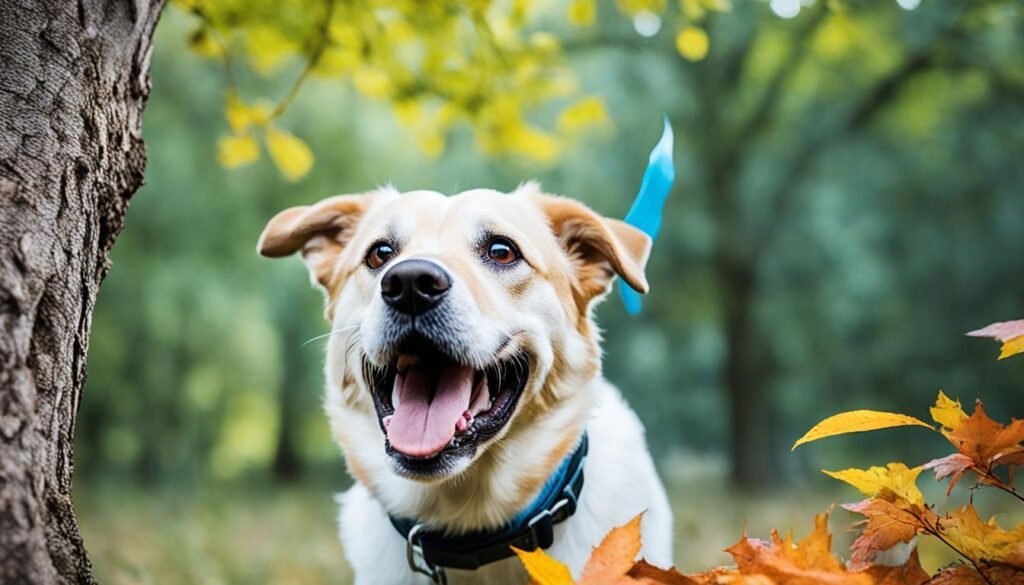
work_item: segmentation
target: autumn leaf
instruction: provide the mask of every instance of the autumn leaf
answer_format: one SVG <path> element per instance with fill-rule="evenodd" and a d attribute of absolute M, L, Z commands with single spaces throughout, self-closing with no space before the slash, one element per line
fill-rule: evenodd
<path fill-rule="evenodd" d="M 630 570 L 641 547 L 641 539 L 640 526 L 642 518 L 642 514 L 635 517 L 626 524 L 612 529 L 593 551 L 590 558 L 584 567 L 580 583 L 600 583 L 612 576 L 616 577 L 625 576 Z"/>
<path fill-rule="evenodd" d="M 1013 419 L 1009 425 L 1005 426 L 988 417 L 982 404 L 978 402 L 971 416 L 963 420 L 959 427 L 944 433 L 950 442 L 964 455 L 972 459 L 981 470 L 989 470 L 996 466 L 1018 460 L 1010 456 L 1024 452 L 1024 448 L 1020 444 L 1024 439 L 1024 420 Z"/>
<path fill-rule="evenodd" d="M 591 26 L 596 20 L 596 15 L 597 9 L 595 0 L 572 0 L 569 5 L 568 12 L 568 19 L 571 24 L 578 26 Z"/>
<path fill-rule="evenodd" d="M 217 162 L 222 166 L 229 169 L 245 165 L 260 159 L 259 146 L 255 138 L 248 135 L 243 135 L 239 136 L 223 136 L 218 140 L 217 147 Z"/>
<path fill-rule="evenodd" d="M 930 413 L 934 421 L 939 424 L 945 429 L 952 430 L 958 428 L 962 422 L 967 416 L 960 404 L 959 400 L 954 401 L 949 398 L 940 390 L 937 400 L 934 406 L 930 408 Z"/>
<path fill-rule="evenodd" d="M 313 164 L 313 155 L 310 149 L 302 140 L 283 130 L 272 126 L 267 129 L 266 140 L 268 151 L 275 164 L 286 177 L 293 181 L 300 179 L 308 173 Z"/>
<path fill-rule="evenodd" d="M 852 468 L 840 471 L 832 471 L 822 470 L 826 475 L 847 483 L 855 487 L 865 495 L 870 497 L 891 494 L 896 498 L 902 498 L 913 504 L 923 505 L 924 501 L 921 493 L 916 484 L 916 479 L 924 467 L 908 468 L 904 463 L 890 463 L 885 467 L 874 466 L 866 470 Z"/>
<path fill-rule="evenodd" d="M 848 572 L 831 553 L 831 537 L 827 529 L 828 513 L 816 516 L 814 529 L 810 535 L 794 545 L 791 537 L 782 540 L 777 531 L 773 531 L 769 542 L 748 538 L 745 534 L 739 542 L 727 549 L 734 558 L 740 572 L 744 575 L 763 575 L 778 585 L 872 585 L 873 579 L 868 574 Z"/>
<path fill-rule="evenodd" d="M 930 575 L 923 568 L 920 563 L 916 548 L 911 554 L 907 562 L 899 566 L 872 565 L 862 571 L 873 579 L 874 585 L 922 585 L 929 583 Z"/>
<path fill-rule="evenodd" d="M 949 496 L 962 475 L 974 465 L 973 460 L 969 457 L 960 453 L 956 453 L 942 458 L 932 460 L 924 465 L 922 469 L 934 469 L 935 479 L 939 481 L 951 476 L 952 478 L 945 495 Z"/>
<path fill-rule="evenodd" d="M 629 577 L 641 583 L 651 583 L 667 585 L 701 585 L 704 581 L 698 581 L 677 571 L 675 568 L 665 569 L 652 565 L 641 559 L 634 564 L 630 569 L 628 573 Z"/>
<path fill-rule="evenodd" d="M 1024 570 L 1024 523 L 1009 531 L 1000 528 L 993 517 L 987 524 L 979 516 L 973 505 L 968 505 L 951 512 L 939 522 L 939 529 L 951 546 L 970 559 L 976 561 L 980 560 L 1003 563 Z"/>
<path fill-rule="evenodd" d="M 922 426 L 932 429 L 931 425 L 910 416 L 894 413 L 866 410 L 858 410 L 838 414 L 830 417 L 820 422 L 794 443 L 792 450 L 803 444 L 827 437 L 851 433 L 869 431 L 902 426 Z"/>
<path fill-rule="evenodd" d="M 546 554 L 543 550 L 525 551 L 515 547 L 511 547 L 536 585 L 573 585 L 573 580 L 569 569 L 563 564 Z"/>
<path fill-rule="evenodd" d="M 970 565 L 962 564 L 940 570 L 928 583 L 928 585 L 989 585 L 987 581 Z"/>
<path fill-rule="evenodd" d="M 868 499 L 858 503 L 842 505 L 843 509 L 866 516 L 867 520 L 861 523 L 863 530 L 851 547 L 850 569 L 861 570 L 871 565 L 878 553 L 888 550 L 901 543 L 910 542 L 922 527 L 920 520 L 905 506 L 879 499 Z"/>
<path fill-rule="evenodd" d="M 271 120 L 273 111 L 272 105 L 267 100 L 262 100 L 252 105 L 246 104 L 240 100 L 234 92 L 230 92 L 227 99 L 227 104 L 225 112 L 229 125 L 235 133 L 242 133 L 251 126 L 264 126 Z"/>
<path fill-rule="evenodd" d="M 998 359 L 1003 359 L 1024 352 L 1024 320 L 1011 321 L 994 323 L 983 328 L 967 333 L 968 336 L 981 337 L 990 337 L 1003 342 L 1001 349 L 1001 353 Z"/>
<path fill-rule="evenodd" d="M 558 116 L 557 125 L 562 132 L 573 133 L 589 127 L 607 125 L 609 120 L 603 101 L 598 97 L 591 96 L 582 99 L 566 107 Z"/>
<path fill-rule="evenodd" d="M 972 565 L 962 564 L 940 570 L 926 585 L 1024 585 L 1024 571 L 1007 565 L 991 565 L 979 562 L 979 567 L 985 574 L 984 578 Z"/>

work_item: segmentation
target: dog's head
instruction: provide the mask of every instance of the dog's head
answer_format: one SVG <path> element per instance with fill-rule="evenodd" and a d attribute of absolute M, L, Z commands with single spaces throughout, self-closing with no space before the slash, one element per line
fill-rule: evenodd
<path fill-rule="evenodd" d="M 259 241 L 259 253 L 275 258 L 301 252 L 315 282 L 325 290 L 332 334 L 328 352 L 329 409 L 333 392 L 349 420 L 373 420 L 373 426 L 336 424 L 336 431 L 354 468 L 374 467 L 374 461 L 352 461 L 351 444 L 360 444 L 363 458 L 386 462 L 387 471 L 420 482 L 436 482 L 460 473 L 505 436 L 529 434 L 531 424 L 562 405 L 584 403 L 583 385 L 599 373 L 600 353 L 591 314 L 595 302 L 607 293 L 616 274 L 642 293 L 648 289 L 643 270 L 651 246 L 648 236 L 619 220 L 602 217 L 576 201 L 542 193 L 531 183 L 510 194 L 480 189 L 448 197 L 435 192 L 418 191 L 401 194 L 391 189 L 329 198 L 314 205 L 287 209 L 269 221 Z M 376 455 L 365 453 L 368 441 L 375 443 Z M 573 407 L 581 420 L 583 407 Z"/>

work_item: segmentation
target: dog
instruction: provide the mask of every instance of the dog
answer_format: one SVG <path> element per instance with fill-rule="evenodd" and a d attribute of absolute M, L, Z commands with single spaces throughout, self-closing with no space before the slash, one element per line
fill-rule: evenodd
<path fill-rule="evenodd" d="M 593 549 L 608 531 L 642 513 L 642 557 L 659 566 L 672 565 L 673 520 L 668 500 L 646 445 L 643 425 L 616 388 L 601 376 L 600 332 L 593 317 L 594 307 L 608 293 L 616 275 L 641 293 L 649 290 L 644 270 L 652 242 L 646 234 L 621 221 L 600 216 L 579 201 L 545 193 L 532 181 L 509 193 L 480 188 L 449 196 L 433 191 L 400 192 L 390 187 L 283 210 L 268 222 L 258 242 L 259 254 L 279 258 L 300 252 L 314 283 L 326 293 L 326 317 L 332 326 L 327 349 L 325 406 L 333 436 L 341 448 L 355 485 L 339 497 L 340 539 L 358 585 L 451 583 L 522 584 L 530 579 L 510 548 L 544 548 L 578 578 Z"/>

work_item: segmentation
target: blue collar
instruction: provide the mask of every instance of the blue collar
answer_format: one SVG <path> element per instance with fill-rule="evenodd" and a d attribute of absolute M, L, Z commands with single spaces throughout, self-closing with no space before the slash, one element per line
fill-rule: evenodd
<path fill-rule="evenodd" d="M 388 516 L 391 523 L 407 541 L 409 563 L 412 570 L 429 575 L 436 583 L 445 583 L 444 567 L 470 570 L 514 555 L 511 547 L 532 551 L 538 548 L 548 548 L 553 542 L 553 526 L 574 515 L 583 484 L 583 465 L 588 449 L 588 440 L 585 432 L 575 450 L 566 457 L 545 484 L 539 495 L 522 511 L 499 529 L 472 532 L 453 536 L 440 531 L 435 531 L 413 519 Z"/>

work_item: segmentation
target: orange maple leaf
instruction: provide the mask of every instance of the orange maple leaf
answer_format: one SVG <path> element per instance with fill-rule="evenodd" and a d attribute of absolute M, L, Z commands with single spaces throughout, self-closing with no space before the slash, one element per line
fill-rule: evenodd
<path fill-rule="evenodd" d="M 862 570 L 868 568 L 873 562 L 877 554 L 890 549 L 898 544 L 908 542 L 921 530 L 925 527 L 921 517 L 925 514 L 933 514 L 927 509 L 912 505 L 904 500 L 891 501 L 875 498 L 852 504 L 843 504 L 843 509 L 863 515 L 868 519 L 858 524 L 864 528 L 851 547 L 852 554 L 848 567 L 853 570 Z"/>
<path fill-rule="evenodd" d="M 647 584 L 674 585 L 701 585 L 713 583 L 719 583 L 718 576 L 725 574 L 726 570 L 714 570 L 715 575 L 711 576 L 712 572 L 706 573 L 704 580 L 699 577 L 691 577 L 678 572 L 675 568 L 665 569 L 652 565 L 641 559 L 630 568 L 628 575 L 637 582 Z"/>
<path fill-rule="evenodd" d="M 982 470 L 990 470 L 1001 461 L 1014 461 L 1013 457 L 1024 452 L 1024 446 L 1019 445 L 1024 439 L 1024 420 L 1012 419 L 1011 423 L 1005 426 L 989 418 L 985 412 L 982 404 L 979 400 L 971 416 L 963 420 L 957 428 L 942 433 L 964 455 L 968 457 Z"/>
<path fill-rule="evenodd" d="M 641 513 L 626 524 L 612 529 L 594 549 L 584 568 L 577 585 L 655 585 L 659 584 L 680 585 L 703 585 L 710 582 L 691 580 L 674 569 L 660 569 L 642 560 L 635 560 L 641 548 Z M 512 547 L 534 583 L 538 585 L 573 585 L 574 581 L 567 567 L 541 550 L 525 551 Z"/>
<path fill-rule="evenodd" d="M 873 580 L 868 574 L 848 572 L 831 554 L 831 536 L 827 529 L 828 513 L 816 515 L 814 531 L 799 543 L 794 544 L 791 535 L 783 539 L 773 529 L 770 542 L 747 538 L 745 533 L 740 541 L 726 550 L 734 557 L 740 572 L 745 575 L 763 575 L 779 585 L 873 585 Z"/>
<path fill-rule="evenodd" d="M 633 566 L 641 547 L 641 537 L 640 526 L 642 518 L 641 513 L 624 525 L 612 529 L 604 538 L 598 546 L 594 548 L 590 558 L 583 569 L 580 585 L 595 585 L 608 582 L 610 578 L 625 577 Z"/>
<path fill-rule="evenodd" d="M 922 585 L 930 582 L 930 575 L 923 568 L 920 563 L 917 550 L 915 549 L 905 564 L 898 566 L 870 565 L 863 572 L 871 577 L 875 585 Z"/>

